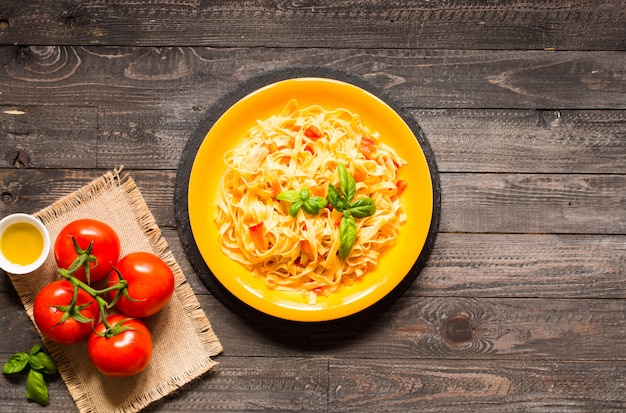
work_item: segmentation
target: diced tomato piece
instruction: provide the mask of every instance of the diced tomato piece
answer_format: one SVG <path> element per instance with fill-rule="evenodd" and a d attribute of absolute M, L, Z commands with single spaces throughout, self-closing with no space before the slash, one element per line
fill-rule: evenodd
<path fill-rule="evenodd" d="M 304 135 L 311 139 L 315 140 L 320 138 L 321 136 L 322 138 L 322 132 L 316 126 L 312 125 L 308 126 L 304 133 Z"/>
<path fill-rule="evenodd" d="M 308 241 L 309 240 L 303 240 L 300 242 L 302 251 L 310 255 L 312 252 L 311 247 Z"/>
<path fill-rule="evenodd" d="M 282 190 L 282 189 L 279 182 L 277 181 L 272 181 L 271 184 L 272 192 L 274 197 L 278 196 Z"/>
<path fill-rule="evenodd" d="M 254 244 L 257 249 L 263 249 L 264 245 L 264 223 L 262 222 L 260 223 L 255 225 L 249 226 L 249 228 L 252 240 Z"/>
<path fill-rule="evenodd" d="M 408 185 L 409 184 L 405 181 L 403 180 L 399 180 L 396 182 L 397 192 L 398 196 L 401 196 L 403 192 L 404 192 Z"/>
<path fill-rule="evenodd" d="M 358 170 L 353 173 L 353 176 L 356 182 L 362 182 L 366 179 L 367 175 L 368 174 L 364 171 L 362 170 Z"/>
<path fill-rule="evenodd" d="M 321 187 L 312 187 L 314 188 L 310 188 L 311 195 L 315 196 L 324 197 L 325 190 Z"/>
<path fill-rule="evenodd" d="M 372 156 L 375 150 L 375 141 L 366 136 L 362 136 L 361 139 L 359 147 L 360 152 L 368 159 L 372 158 Z"/>

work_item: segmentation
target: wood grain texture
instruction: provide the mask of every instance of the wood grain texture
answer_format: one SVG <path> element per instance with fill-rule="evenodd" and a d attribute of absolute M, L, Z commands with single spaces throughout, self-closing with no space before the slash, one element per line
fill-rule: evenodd
<path fill-rule="evenodd" d="M 410 1 L 396 2 L 392 8 L 384 1 L 371 2 L 337 1 L 330 3 L 319 1 L 248 1 L 244 2 L 172 1 L 159 2 L 137 1 L 131 3 L 108 1 L 104 2 L 84 1 L 79 4 L 60 2 L 41 3 L 31 2 L 25 4 L 4 0 L 0 4 L 0 43 L 53 45 L 78 44 L 160 46 L 187 44 L 220 47 L 289 47 L 306 44 L 316 47 L 456 49 L 533 49 L 624 50 L 626 46 L 626 18 L 622 3 L 617 0 L 607 1 L 529 2 L 521 0 L 502 2 L 467 2 L 455 0 Z M 600 25 L 604 30 L 595 30 Z"/>
<path fill-rule="evenodd" d="M 38 168 L 63 167 L 69 165 L 80 168 L 93 167 L 97 160 L 97 152 L 88 149 L 97 147 L 97 108 L 68 106 L 60 107 L 38 106 L 20 107 L 0 106 L 0 146 L 3 152 L 0 161 L 0 166 L 21 168 L 25 167 Z M 63 147 L 62 152 L 57 149 Z"/>
<path fill-rule="evenodd" d="M 233 358 L 226 356 L 221 358 L 221 364 L 211 372 L 210 379 L 192 383 L 185 390 L 190 396 L 191 402 L 182 401 L 174 397 L 165 398 L 165 403 L 157 403 L 146 410 L 150 412 L 171 411 L 205 411 L 218 412 L 237 411 L 246 412 L 274 410 L 288 412 L 302 411 L 321 412 L 327 411 L 328 360 L 321 358 L 290 358 L 280 362 L 271 358 Z"/>
<path fill-rule="evenodd" d="M 599 173 L 624 174 L 626 170 L 624 155 L 626 151 L 626 111 L 597 110 L 587 111 L 553 110 L 448 109 L 444 110 L 415 110 L 411 112 L 424 131 L 437 158 L 437 165 L 440 171 L 449 172 L 518 172 L 541 173 Z"/>
<path fill-rule="evenodd" d="M 524 174 L 441 174 L 442 200 L 442 212 L 440 230 L 444 232 L 546 233 L 611 234 L 626 234 L 626 175 Z M 598 213 L 598 208 L 602 208 L 605 213 Z"/>
<path fill-rule="evenodd" d="M 358 363 L 331 359 L 330 410 L 335 412 L 402 411 L 438 412 L 447 411 L 510 413 L 515 412 L 619 412 L 626 408 L 622 395 L 626 381 L 624 362 L 608 365 L 595 362 L 545 362 L 541 361 L 519 362 L 486 361 L 477 363 L 460 360 L 445 362 L 429 360 L 365 360 Z"/>
<path fill-rule="evenodd" d="M 494 234 L 442 233 L 438 235 L 431 258 L 416 282 L 406 294 L 444 297 L 459 296 L 493 297 L 592 298 L 626 298 L 626 287 L 623 280 L 626 275 L 626 237 L 601 235 L 531 234 Z"/>
<path fill-rule="evenodd" d="M 206 108 L 241 82 L 263 72 L 288 66 L 319 65 L 347 70 L 371 80 L 406 107 L 421 108 L 626 109 L 626 88 L 623 80 L 626 76 L 622 52 L 452 50 L 342 49 L 314 48 L 294 49 L 284 48 L 220 49 L 196 47 L 151 47 L 147 48 L 75 46 L 10 46 L 0 48 L 0 84 L 3 104 L 27 105 L 37 101 L 55 105 L 94 105 L 128 109 L 147 106 L 161 106 L 161 115 Z"/>

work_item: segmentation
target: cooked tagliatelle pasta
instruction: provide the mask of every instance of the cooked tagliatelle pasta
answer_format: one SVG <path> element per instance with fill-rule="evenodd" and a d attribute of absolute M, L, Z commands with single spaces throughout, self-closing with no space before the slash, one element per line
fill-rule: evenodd
<path fill-rule="evenodd" d="M 292 99 L 279 114 L 257 122 L 241 145 L 224 154 L 226 169 L 221 179 L 221 193 L 216 220 L 219 229 L 221 249 L 226 255 L 246 268 L 255 276 L 264 277 L 268 289 L 299 290 L 314 303 L 317 296 L 330 294 L 342 285 L 349 285 L 376 267 L 381 253 L 392 245 L 406 217 L 399 198 L 407 183 L 398 177 L 399 168 L 406 163 L 394 149 L 381 142 L 377 133 L 370 133 L 357 114 L 341 108 L 330 111 L 316 105 L 302 108 Z M 290 215 L 290 203 L 276 199 L 283 191 L 307 191 L 318 199 L 328 197 L 329 185 L 339 186 L 339 164 L 343 164 L 356 183 L 356 198 L 369 197 L 375 202 L 375 212 L 369 216 L 356 219 L 356 238 L 348 256 L 343 259 L 338 254 L 341 244 L 339 224 L 344 214 L 330 204 L 324 206 L 314 215 L 300 208 L 294 216 Z"/>

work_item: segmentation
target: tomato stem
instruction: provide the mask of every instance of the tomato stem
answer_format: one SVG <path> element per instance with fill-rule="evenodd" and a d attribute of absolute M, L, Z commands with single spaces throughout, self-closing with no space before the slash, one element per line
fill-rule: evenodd
<path fill-rule="evenodd" d="M 103 289 L 98 290 L 86 283 L 73 276 L 74 271 L 75 273 L 82 265 L 75 265 L 84 255 L 80 255 L 68 269 L 59 268 L 58 272 L 61 276 L 69 281 L 74 286 L 74 295 L 70 304 L 67 309 L 67 313 L 72 314 L 75 307 L 78 295 L 78 288 L 83 290 L 92 297 L 93 297 L 98 305 L 103 324 L 105 325 L 106 329 L 103 335 L 108 337 L 120 333 L 119 329 L 114 329 L 107 321 L 106 310 L 113 306 L 116 300 L 109 304 L 102 296 L 112 291 L 123 291 L 127 288 L 128 284 L 127 280 L 121 279 L 115 284 Z M 116 298 L 120 296 L 118 293 Z"/>
<path fill-rule="evenodd" d="M 84 268 L 85 276 L 88 284 L 90 284 L 90 271 L 91 269 L 89 265 L 90 262 L 95 262 L 94 269 L 98 264 L 97 258 L 93 255 L 91 253 L 94 243 L 95 242 L 91 240 L 87 248 L 83 250 L 78 244 L 73 235 L 72 240 L 75 250 L 77 257 L 67 269 L 73 275 L 79 268 Z"/>

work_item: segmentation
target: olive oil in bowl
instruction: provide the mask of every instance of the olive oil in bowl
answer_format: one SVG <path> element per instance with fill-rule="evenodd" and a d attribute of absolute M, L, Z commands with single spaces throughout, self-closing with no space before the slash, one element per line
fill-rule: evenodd
<path fill-rule="evenodd" d="M 33 271 L 43 264 L 48 254 L 50 246 L 49 235 L 45 227 L 39 220 L 32 216 L 27 214 L 14 214 L 6 217 L 0 221 L 0 267 L 9 273 L 18 274 L 25 274 Z"/>

